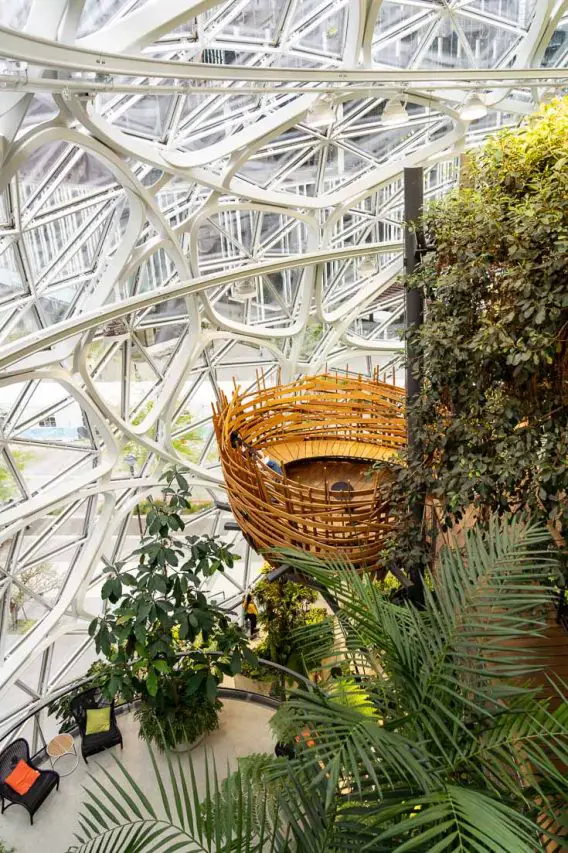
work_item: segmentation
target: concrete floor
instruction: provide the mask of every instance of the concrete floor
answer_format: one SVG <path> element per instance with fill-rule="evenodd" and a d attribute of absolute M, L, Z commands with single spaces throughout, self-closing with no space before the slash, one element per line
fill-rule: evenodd
<path fill-rule="evenodd" d="M 121 760 L 154 805 L 159 807 L 160 801 L 146 744 L 138 738 L 138 726 L 130 712 L 117 717 L 124 741 L 124 749 L 116 748 L 90 758 L 87 766 L 81 757 L 77 769 L 68 776 L 61 779 L 59 792 L 53 791 L 34 816 L 34 825 L 30 826 L 28 813 L 19 806 L 10 807 L 0 818 L 0 839 L 9 847 L 14 846 L 16 853 L 65 853 L 75 841 L 74 832 L 78 830 L 77 818 L 84 798 L 83 785 L 88 784 L 90 775 L 104 780 L 101 766 L 112 772 L 116 766 L 113 756 Z M 273 713 L 270 709 L 250 703 L 223 699 L 224 705 L 220 715 L 220 728 L 206 737 L 203 742 L 190 753 L 198 784 L 203 785 L 205 755 L 207 750 L 209 762 L 214 755 L 219 778 L 224 778 L 228 764 L 234 770 L 238 757 L 274 750 L 274 739 L 269 727 L 269 721 Z M 70 766 L 71 758 L 66 756 L 55 767 L 63 773 Z M 159 766 L 166 768 L 165 758 L 158 755 Z"/>

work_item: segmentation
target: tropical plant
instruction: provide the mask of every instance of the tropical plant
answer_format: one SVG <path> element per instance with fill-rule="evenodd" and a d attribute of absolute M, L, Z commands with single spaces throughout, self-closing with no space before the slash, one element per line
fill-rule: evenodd
<path fill-rule="evenodd" d="M 533 637 L 539 637 L 545 621 L 534 614 L 535 605 L 545 610 L 551 601 L 546 579 L 555 572 L 555 562 L 546 551 L 547 531 L 518 517 L 468 532 L 464 548 L 444 551 L 438 571 L 426 588 L 424 609 L 392 604 L 369 575 L 360 575 L 342 561 L 325 563 L 310 554 L 287 552 L 281 555 L 300 572 L 326 586 L 337 607 L 332 621 L 337 638 L 335 672 L 347 663 L 351 674 L 327 681 L 324 689 L 296 690 L 273 719 L 279 737 L 294 744 L 295 758 L 248 757 L 237 773 L 219 785 L 214 777 L 204 802 L 201 823 L 186 816 L 189 801 L 197 802 L 193 774 L 189 774 L 190 795 L 186 793 L 179 764 L 178 783 L 171 782 L 172 762 L 164 779 L 155 770 L 165 816 L 154 812 L 122 768 L 126 782 L 109 773 L 109 785 L 93 780 L 81 823 L 83 840 L 79 853 L 121 853 L 178 850 L 189 837 L 186 849 L 238 853 L 346 853 L 363 850 L 373 853 L 529 853 L 544 849 L 546 833 L 538 822 L 567 813 L 568 783 L 562 769 L 568 762 L 568 698 L 558 682 L 555 706 L 546 703 L 526 681 L 539 669 L 529 650 Z M 325 627 L 312 626 L 314 644 Z M 170 803 L 166 792 L 169 784 L 174 791 Z"/>
<path fill-rule="evenodd" d="M 179 851 L 206 853 L 276 853 L 287 849 L 286 831 L 281 829 L 278 812 L 274 810 L 273 801 L 266 798 L 263 806 L 260 796 L 251 797 L 248 779 L 238 771 L 220 784 L 214 763 L 206 759 L 204 787 L 199 789 L 191 756 L 172 756 L 165 752 L 167 766 L 161 771 L 152 749 L 148 746 L 152 770 L 151 778 L 143 786 L 130 774 L 122 762 L 117 760 L 113 773 L 101 766 L 102 779 L 92 776 L 86 790 L 86 798 L 77 836 L 78 843 L 69 848 L 68 853 L 156 853 L 175 853 Z M 207 793 L 202 802 L 204 789 Z"/>
<path fill-rule="evenodd" d="M 294 743 L 296 757 L 293 762 L 310 781 L 309 798 L 294 801 L 313 838 L 302 850 L 422 851 L 477 853 L 527 853 L 541 848 L 539 817 L 566 814 L 568 782 L 562 769 L 568 762 L 568 701 L 565 684 L 556 683 L 556 703 L 548 704 L 528 682 L 540 667 L 530 648 L 544 628 L 551 595 L 548 580 L 557 563 L 545 549 L 549 532 L 518 517 L 500 523 L 494 518 L 485 532 L 479 527 L 467 533 L 464 549 L 444 549 L 436 574 L 425 589 L 425 609 L 390 603 L 371 578 L 338 561 L 326 564 L 307 554 L 284 553 L 283 559 L 325 587 L 335 601 L 336 665 L 348 660 L 351 675 L 326 683 L 326 690 L 296 691 L 275 716 L 280 739 Z M 320 626 L 312 627 L 314 643 Z M 292 809 L 283 805 L 287 817 Z"/>
<path fill-rule="evenodd" d="M 258 656 L 291 669 L 303 675 L 308 675 L 309 671 L 304 656 L 304 646 L 301 633 L 303 627 L 312 623 L 325 620 L 326 612 L 324 608 L 313 607 L 319 595 L 316 590 L 304 584 L 281 577 L 274 580 L 268 580 L 267 575 L 271 567 L 267 563 L 263 568 L 263 576 L 254 587 L 254 596 L 260 607 L 259 622 L 265 634 L 255 650 Z M 311 668 L 317 668 L 322 658 L 318 660 L 310 659 Z M 330 635 L 330 648 L 333 639 Z"/>
<path fill-rule="evenodd" d="M 164 473 L 163 501 L 157 506 L 151 500 L 140 545 L 129 558 L 105 566 L 106 579 L 101 590 L 103 600 L 109 602 L 105 614 L 92 622 L 88 631 L 95 640 L 97 652 L 104 654 L 109 664 L 108 677 L 102 689 L 109 698 L 119 694 L 127 702 L 138 696 L 147 709 L 141 711 L 141 735 L 152 736 L 160 748 L 164 745 L 164 737 L 154 738 L 156 727 L 149 724 L 150 708 L 163 724 L 166 745 L 170 745 L 195 733 L 195 727 L 186 710 L 196 704 L 209 703 L 211 714 L 202 713 L 196 718 L 207 722 L 207 730 L 212 728 L 211 718 L 218 708 L 218 685 L 224 676 L 238 673 L 244 656 L 253 664 L 257 660 L 248 650 L 246 637 L 225 611 L 209 600 L 200 587 L 203 580 L 233 564 L 236 557 L 221 540 L 209 537 L 181 536 L 185 526 L 181 514 L 188 503 L 189 485 L 182 472 L 174 469 Z"/>
<path fill-rule="evenodd" d="M 266 643 L 267 659 L 286 666 L 293 651 L 290 640 L 293 629 L 304 622 L 310 607 L 317 601 L 317 592 L 305 584 L 294 582 L 282 577 L 272 580 L 267 579 L 271 568 L 270 564 L 264 564 L 261 578 L 254 587 L 254 596 L 260 607 L 259 620 L 260 626 L 266 631 Z"/>
<path fill-rule="evenodd" d="M 397 478 L 389 498 L 400 520 L 394 540 L 395 561 L 402 565 L 429 561 L 428 545 L 407 506 L 416 506 L 426 494 L 436 500 L 444 526 L 451 526 L 473 511 L 482 518 L 493 512 L 527 510 L 549 524 L 561 544 L 568 528 L 568 309 L 568 99 L 554 101 L 521 127 L 496 134 L 470 157 L 464 180 L 458 188 L 427 208 L 422 226 L 428 243 L 434 248 L 408 284 L 423 291 L 428 306 L 423 326 L 409 330 L 408 342 L 422 367 L 422 392 L 410 411 L 416 437 L 401 466 L 392 466 Z"/>
<path fill-rule="evenodd" d="M 222 703 L 216 698 L 213 702 L 202 691 L 198 691 L 192 695 L 185 694 L 183 703 L 169 707 L 159 707 L 143 702 L 136 709 L 135 716 L 140 725 L 140 736 L 149 743 L 155 743 L 170 749 L 174 748 L 180 744 L 194 744 L 202 734 L 214 731 L 219 727 L 218 714 L 222 707 Z"/>

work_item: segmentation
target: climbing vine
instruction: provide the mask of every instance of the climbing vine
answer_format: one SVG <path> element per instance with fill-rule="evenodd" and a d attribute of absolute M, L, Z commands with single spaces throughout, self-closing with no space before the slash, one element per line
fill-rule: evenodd
<path fill-rule="evenodd" d="M 399 469 L 391 495 L 401 522 L 408 521 L 407 507 L 426 493 L 439 503 L 444 525 L 452 525 L 473 509 L 481 519 L 490 512 L 528 510 L 546 520 L 560 542 L 566 536 L 568 521 L 568 98 L 550 104 L 522 127 L 495 135 L 471 158 L 460 187 L 427 209 L 423 223 L 427 241 L 435 247 L 409 284 L 424 291 L 427 309 L 424 325 L 407 333 L 411 344 L 422 360 L 424 380 L 421 395 L 413 407 L 418 444 Z M 423 541 L 411 524 L 402 524 L 398 558 L 426 561 Z"/>

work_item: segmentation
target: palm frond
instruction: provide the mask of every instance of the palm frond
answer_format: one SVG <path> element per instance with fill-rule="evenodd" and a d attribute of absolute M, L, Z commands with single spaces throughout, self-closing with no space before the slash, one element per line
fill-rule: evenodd
<path fill-rule="evenodd" d="M 509 806 L 475 790 L 449 785 L 443 789 L 410 801 L 389 802 L 383 807 L 377 806 L 366 811 L 364 829 L 359 831 L 359 850 L 373 853 L 481 853 L 532 853 L 540 847 L 538 827 Z M 354 828 L 352 812 L 361 815 L 361 807 L 349 808 L 345 810 L 344 821 L 338 828 L 340 834 L 352 837 Z"/>
<path fill-rule="evenodd" d="M 332 785 L 359 802 L 360 815 L 351 828 L 350 838 L 369 821 L 374 806 L 391 830 L 403 818 L 396 812 L 429 797 L 428 820 L 429 840 L 413 849 L 459 850 L 438 837 L 435 820 L 450 821 L 458 800 L 441 785 L 459 779 L 466 797 L 458 802 L 473 809 L 477 800 L 469 801 L 466 795 L 477 788 L 496 799 L 494 819 L 503 823 L 495 842 L 477 837 L 474 822 L 470 828 L 467 850 L 523 850 L 522 846 L 507 848 L 510 813 L 501 809 L 514 804 L 522 818 L 525 846 L 537 831 L 538 814 L 558 814 L 558 804 L 566 802 L 568 787 L 560 769 L 568 760 L 567 701 L 559 686 L 559 708 L 553 714 L 526 683 L 527 677 L 540 668 L 525 647 L 544 630 L 551 601 L 549 578 L 557 572 L 557 561 L 547 552 L 548 532 L 522 518 L 492 522 L 488 529 L 468 532 L 463 548 L 447 549 L 441 556 L 441 565 L 426 592 L 425 609 L 391 604 L 368 576 L 359 575 L 340 559 L 328 564 L 310 555 L 286 552 L 286 561 L 324 586 L 335 601 L 336 629 L 342 634 L 345 659 L 358 659 L 358 677 L 349 690 L 364 704 L 341 703 L 317 691 L 295 691 L 284 712 L 292 728 L 313 732 L 312 749 L 303 748 L 299 759 L 321 769 L 317 782 L 327 782 L 326 803 L 330 803 Z M 398 849 L 384 833 L 379 844 L 376 827 L 371 831 L 374 852 Z M 399 825 L 400 845 L 413 839 L 416 823 Z M 449 833 L 462 833 L 462 827 L 454 827 Z M 417 821 L 414 811 L 407 821 Z"/>
<path fill-rule="evenodd" d="M 79 819 L 81 830 L 77 835 L 77 844 L 69 849 L 75 853 L 178 853 L 183 850 L 205 853 L 274 853 L 286 849 L 285 836 L 280 833 L 278 807 L 275 801 L 259 795 L 253 800 L 248 794 L 248 782 L 238 770 L 219 783 L 215 762 L 206 757 L 203 786 L 198 785 L 191 755 L 173 758 L 166 752 L 166 768 L 160 768 L 152 748 L 148 746 L 152 771 L 145 791 L 116 757 L 116 772 L 112 773 L 101 767 L 105 779 L 100 780 L 92 775 L 86 789 L 86 798 Z"/>
<path fill-rule="evenodd" d="M 337 617 L 345 637 L 345 648 L 364 657 L 363 672 L 388 676 L 404 699 L 406 713 L 412 715 L 426 737 L 434 741 L 449 759 L 467 730 L 462 718 L 491 715 L 493 706 L 502 706 L 504 698 L 523 693 L 523 687 L 516 683 L 541 668 L 524 649 L 511 647 L 511 641 L 528 639 L 540 635 L 546 625 L 545 617 L 539 618 L 529 615 L 540 609 L 545 613 L 552 600 L 547 578 L 557 570 L 557 562 L 542 549 L 548 540 L 548 532 L 521 519 L 512 518 L 499 525 L 494 523 L 486 533 L 476 529 L 467 534 L 464 549 L 448 549 L 442 554 L 440 569 L 433 581 L 433 591 L 426 589 L 426 608 L 422 613 L 411 606 L 401 607 L 388 602 L 368 576 L 360 576 L 349 566 L 337 560 L 329 566 L 309 555 L 286 552 L 286 560 L 298 570 L 313 577 L 328 588 L 338 605 Z"/>
<path fill-rule="evenodd" d="M 418 743 L 384 726 L 374 703 L 362 686 L 351 679 L 345 678 L 334 683 L 327 694 L 320 691 L 292 691 L 284 707 L 276 713 L 273 723 L 282 739 L 290 741 L 295 734 L 297 759 L 291 762 L 291 767 L 310 766 L 316 770 L 315 783 L 324 782 L 326 789 L 326 803 L 330 805 L 338 786 L 361 793 L 365 786 L 372 784 L 377 796 L 382 796 L 383 790 L 401 784 L 423 790 L 429 786 L 433 771 Z"/>
<path fill-rule="evenodd" d="M 490 729 L 479 731 L 477 739 L 468 752 L 457 760 L 452 772 L 459 773 L 465 769 L 471 777 L 495 789 L 498 794 L 524 799 L 528 807 L 537 802 L 539 811 L 547 810 L 548 802 L 554 803 L 550 810 L 554 812 L 560 798 L 568 805 L 568 786 L 565 769 L 568 765 L 568 696 L 560 694 L 560 702 L 555 710 L 549 710 L 549 702 L 537 701 L 531 696 L 519 698 L 509 705 L 506 711 L 498 715 Z M 522 775 L 523 785 L 519 786 L 519 779 Z"/>
<path fill-rule="evenodd" d="M 336 619 L 330 616 L 320 622 L 301 626 L 292 631 L 291 638 L 295 648 L 297 648 L 306 672 L 310 672 L 321 667 L 329 668 L 344 656 L 343 637 Z"/>

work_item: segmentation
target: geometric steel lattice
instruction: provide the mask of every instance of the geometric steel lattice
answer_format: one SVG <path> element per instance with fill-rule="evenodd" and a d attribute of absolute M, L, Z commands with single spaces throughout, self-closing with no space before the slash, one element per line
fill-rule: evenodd
<path fill-rule="evenodd" d="M 567 85 L 568 4 L 562 0 L 91 0 L 2 0 L 0 16 L 0 732 L 83 672 L 94 656 L 86 626 L 99 611 L 103 559 L 121 559 L 137 545 L 137 522 L 132 509 L 157 487 L 164 466 L 180 463 L 189 467 L 194 508 L 188 532 L 218 534 L 233 542 L 242 559 L 224 577 L 211 579 L 207 592 L 228 610 L 238 605 L 263 561 L 238 533 L 227 531 L 226 493 L 211 417 L 211 405 L 230 393 L 234 376 L 245 389 L 261 370 L 267 385 L 334 370 L 367 375 L 394 363 L 398 383 L 404 299 L 402 284 L 402 170 L 409 166 L 424 165 L 426 199 L 438 198 L 458 181 L 461 152 L 501 127 L 514 125 Z M 463 111 L 472 89 L 480 94 L 488 114 L 472 120 Z"/>

